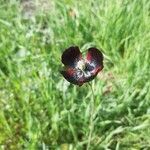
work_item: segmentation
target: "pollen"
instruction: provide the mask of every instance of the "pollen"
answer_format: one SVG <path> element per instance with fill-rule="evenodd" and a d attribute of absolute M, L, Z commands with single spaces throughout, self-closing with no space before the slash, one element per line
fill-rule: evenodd
<path fill-rule="evenodd" d="M 85 61 L 83 60 L 81 60 L 77 62 L 77 68 L 83 71 L 85 68 Z"/>

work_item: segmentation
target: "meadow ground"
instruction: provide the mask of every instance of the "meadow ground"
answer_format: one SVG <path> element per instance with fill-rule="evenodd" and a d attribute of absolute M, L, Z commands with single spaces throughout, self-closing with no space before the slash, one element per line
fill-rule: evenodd
<path fill-rule="evenodd" d="M 0 149 L 27 149 L 31 150 L 38 149 L 55 149 L 53 150 L 61 149 L 65 150 L 70 149 L 77 149 L 101 150 L 105 149 L 118 150 L 150 150 L 150 47 L 150 0 L 84 0 L 80 1 L 66 0 L 61 0 L 57 1 L 51 0 L 37 0 L 33 1 L 25 0 L 20 1 L 14 0 L 0 0 Z M 91 46 L 95 46 L 101 48 L 105 57 L 104 62 L 104 69 L 95 80 L 91 82 L 94 92 L 94 99 L 92 99 L 92 91 L 88 85 L 84 85 L 80 87 L 72 85 L 65 81 L 59 72 L 62 66 L 60 59 L 62 52 L 71 45 L 77 45 L 84 51 Z"/>

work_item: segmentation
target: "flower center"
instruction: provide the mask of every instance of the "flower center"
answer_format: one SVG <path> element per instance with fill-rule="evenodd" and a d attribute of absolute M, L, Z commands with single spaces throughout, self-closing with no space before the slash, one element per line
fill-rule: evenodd
<path fill-rule="evenodd" d="M 77 68 L 83 71 L 85 68 L 85 64 L 84 60 L 81 60 L 77 62 Z"/>

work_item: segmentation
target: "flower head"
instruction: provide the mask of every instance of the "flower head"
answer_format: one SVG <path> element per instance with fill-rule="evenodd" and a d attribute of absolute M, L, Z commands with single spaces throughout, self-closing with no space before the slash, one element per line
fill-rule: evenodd
<path fill-rule="evenodd" d="M 80 86 L 87 82 L 88 82 L 94 79 L 97 75 L 103 68 L 103 54 L 97 48 L 93 47 L 89 48 L 85 59 L 82 56 L 82 54 L 77 46 L 72 46 L 70 47 L 64 51 L 62 55 L 61 60 L 65 67 L 65 69 L 61 71 L 61 73 L 66 80 L 73 84 L 79 85 Z"/>

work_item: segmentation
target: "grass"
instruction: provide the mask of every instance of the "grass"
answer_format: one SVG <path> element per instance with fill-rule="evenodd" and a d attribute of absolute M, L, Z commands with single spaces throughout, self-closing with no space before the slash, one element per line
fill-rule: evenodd
<path fill-rule="evenodd" d="M 21 2 L 13 0 L 0 0 L 0 93 L 0 149 L 12 149 L 16 150 L 25 149 L 54 149 L 63 150 L 80 149 L 103 150 L 103 149 L 122 150 L 150 150 L 150 68 L 150 18 L 149 14 L 150 4 L 149 0 L 111 0 L 102 0 L 98 1 L 90 0 L 75 1 L 64 0 L 56 1 L 53 0 L 37 1 L 41 4 L 29 8 Z M 62 52 L 71 45 L 78 45 L 82 51 L 86 50 L 89 46 L 95 46 L 102 49 L 105 56 L 104 69 L 96 79 L 91 83 L 94 91 L 93 111 L 92 122 L 91 119 L 91 112 L 92 92 L 88 84 L 81 87 L 71 85 L 63 79 L 59 72 L 62 66 L 60 59 Z M 88 136 L 91 132 L 91 137 Z"/>

